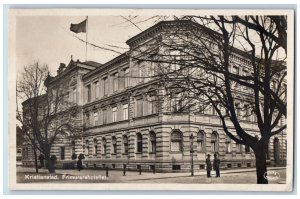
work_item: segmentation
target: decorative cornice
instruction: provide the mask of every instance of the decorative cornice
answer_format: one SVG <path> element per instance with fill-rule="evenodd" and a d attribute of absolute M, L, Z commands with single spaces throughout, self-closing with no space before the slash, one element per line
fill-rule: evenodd
<path fill-rule="evenodd" d="M 90 77 L 99 72 L 101 72 L 110 67 L 114 65 L 121 64 L 126 62 L 130 60 L 129 59 L 128 51 L 124 53 L 111 60 L 94 70 L 84 75 L 83 75 L 82 79 L 84 80 Z"/>

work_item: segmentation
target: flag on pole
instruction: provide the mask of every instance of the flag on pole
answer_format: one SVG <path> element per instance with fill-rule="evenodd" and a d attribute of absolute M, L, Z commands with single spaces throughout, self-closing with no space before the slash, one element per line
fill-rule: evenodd
<path fill-rule="evenodd" d="M 71 22 L 70 30 L 73 32 L 78 33 L 82 32 L 86 33 L 87 19 L 86 19 L 80 23 L 76 24 L 72 24 Z"/>

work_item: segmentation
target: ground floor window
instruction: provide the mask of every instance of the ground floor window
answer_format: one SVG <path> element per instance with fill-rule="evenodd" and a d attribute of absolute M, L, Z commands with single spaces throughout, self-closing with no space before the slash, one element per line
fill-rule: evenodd
<path fill-rule="evenodd" d="M 250 149 L 249 145 L 245 145 L 245 151 L 246 153 L 250 153 Z"/>
<path fill-rule="evenodd" d="M 152 130 L 150 133 L 150 153 L 156 153 L 156 135 Z"/>
<path fill-rule="evenodd" d="M 214 131 L 211 135 L 211 152 L 215 152 L 218 151 L 218 136 L 216 132 Z"/>
<path fill-rule="evenodd" d="M 106 156 L 107 154 L 107 145 L 106 138 L 104 138 L 102 139 L 102 143 L 103 149 L 102 147 L 103 151 L 103 155 Z"/>
<path fill-rule="evenodd" d="M 172 170 L 181 170 L 181 165 L 172 165 Z"/>
<path fill-rule="evenodd" d="M 178 130 L 174 131 L 171 134 L 171 151 L 177 152 L 175 151 L 182 151 L 182 133 Z"/>
<path fill-rule="evenodd" d="M 205 137 L 203 129 L 202 131 L 199 131 L 197 135 L 197 150 L 200 151 L 204 151 L 204 147 Z"/>
<path fill-rule="evenodd" d="M 97 155 L 97 151 L 98 149 L 97 144 L 97 140 L 95 137 L 93 141 L 94 142 L 93 145 L 94 143 L 93 148 L 93 154 L 96 155 Z"/>
<path fill-rule="evenodd" d="M 61 147 L 60 150 L 60 156 L 61 160 L 65 160 L 65 147 Z"/>
<path fill-rule="evenodd" d="M 123 150 L 124 154 L 128 154 L 128 138 L 125 134 L 123 137 Z"/>
<path fill-rule="evenodd" d="M 89 142 L 90 141 L 86 140 L 85 147 L 85 155 L 88 156 L 89 154 Z"/>
<path fill-rule="evenodd" d="M 115 136 L 113 136 L 112 139 L 112 151 L 113 149 L 112 153 L 114 154 L 117 154 L 117 140 Z"/>
<path fill-rule="evenodd" d="M 142 137 L 141 133 L 137 133 L 137 153 L 142 153 L 143 147 Z"/>
<path fill-rule="evenodd" d="M 226 153 L 231 153 L 231 140 L 227 135 L 226 138 L 225 143 L 226 147 L 225 145 L 226 149 Z"/>

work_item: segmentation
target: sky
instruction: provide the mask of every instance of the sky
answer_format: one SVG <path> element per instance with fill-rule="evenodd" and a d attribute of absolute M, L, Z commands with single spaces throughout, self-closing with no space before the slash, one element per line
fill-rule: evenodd
<path fill-rule="evenodd" d="M 28 16 L 26 15 L 18 16 L 16 22 L 16 56 L 17 72 L 19 75 L 24 66 L 32 63 L 38 61 L 43 64 L 47 64 L 52 75 L 55 75 L 60 63 L 64 63 L 67 65 L 73 56 L 73 60 L 85 61 L 85 55 L 86 49 L 85 42 L 80 41 L 76 36 L 84 40 L 86 39 L 86 33 L 74 33 L 70 31 L 70 23 L 76 24 L 82 22 L 86 17 L 81 14 L 80 16 L 74 14 L 69 16 L 61 15 L 38 15 Z M 115 13 L 112 15 L 90 15 L 88 19 L 88 25 L 87 29 L 88 41 L 99 46 L 115 50 L 122 53 L 129 49 L 125 41 L 136 35 L 150 27 L 156 23 L 157 18 L 145 21 L 144 20 L 153 17 L 153 14 L 141 15 L 117 15 Z M 103 64 L 120 54 L 118 53 L 97 48 L 88 45 L 87 61 L 95 61 Z M 137 28 L 125 19 L 130 19 L 135 22 L 142 22 L 137 24 Z M 172 15 L 165 15 L 168 19 L 172 19 Z M 118 46 L 118 48 L 114 48 L 110 46 Z"/>
<path fill-rule="evenodd" d="M 86 33 L 74 33 L 69 30 L 71 23 L 75 24 L 79 23 L 86 18 L 83 16 L 17 16 L 16 33 L 16 44 L 17 66 L 18 74 L 22 71 L 23 67 L 30 64 L 34 61 L 38 61 L 43 64 L 48 64 L 51 74 L 55 75 L 60 63 L 68 64 L 72 55 L 74 60 L 85 61 L 85 43 L 73 36 L 75 35 L 85 40 L 86 38 Z M 140 23 L 138 28 L 134 26 L 121 16 L 89 16 L 88 21 L 88 42 L 108 48 L 112 48 L 107 45 L 119 46 L 113 49 L 120 52 L 125 52 L 128 47 L 126 43 L 127 40 L 149 27 L 153 25 L 154 21 Z M 99 49 L 88 45 L 88 51 L 87 60 L 104 63 L 119 55 L 118 53 Z M 145 17 L 139 16 L 139 19 L 135 18 L 136 21 L 145 19 Z M 132 18 L 132 16 L 124 16 L 127 18 Z"/>

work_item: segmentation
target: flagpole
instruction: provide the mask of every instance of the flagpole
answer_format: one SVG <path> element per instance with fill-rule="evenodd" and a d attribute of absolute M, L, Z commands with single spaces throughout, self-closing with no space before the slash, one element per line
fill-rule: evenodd
<path fill-rule="evenodd" d="M 87 46 L 88 32 L 88 15 L 86 19 L 87 20 L 86 23 L 86 62 L 87 60 Z"/>

